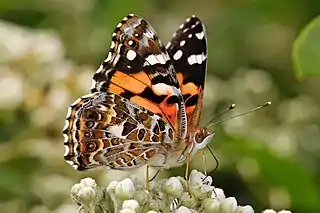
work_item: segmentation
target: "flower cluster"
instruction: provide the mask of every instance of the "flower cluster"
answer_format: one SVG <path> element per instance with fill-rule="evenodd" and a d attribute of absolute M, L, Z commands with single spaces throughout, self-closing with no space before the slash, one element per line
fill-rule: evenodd
<path fill-rule="evenodd" d="M 145 189 L 144 184 L 133 178 L 131 179 L 127 178 L 119 182 L 114 180 L 106 187 L 99 187 L 92 178 L 85 178 L 79 183 L 74 185 L 71 190 L 71 196 L 80 206 L 80 211 L 87 213 L 91 213 L 95 212 L 96 208 L 100 208 L 104 212 L 127 213 L 138 213 L 142 212 L 151 213 L 165 212 L 180 213 L 194 213 L 198 212 L 207 213 L 253 213 L 254 211 L 252 207 L 248 205 L 240 207 L 234 197 L 226 197 L 222 189 L 216 188 L 212 186 L 212 177 L 206 176 L 200 172 L 193 170 L 190 175 L 188 183 L 181 177 L 171 177 L 168 179 L 164 179 L 150 183 L 150 187 L 149 191 Z M 262 213 L 276 213 L 274 210 L 266 210 Z M 290 211 L 283 210 L 278 213 L 290 213 Z"/>

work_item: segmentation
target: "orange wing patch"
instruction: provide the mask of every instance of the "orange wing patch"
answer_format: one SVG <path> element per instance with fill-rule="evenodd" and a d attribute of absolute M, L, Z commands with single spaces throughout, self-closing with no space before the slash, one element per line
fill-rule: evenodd
<path fill-rule="evenodd" d="M 152 85 L 150 78 L 154 76 L 150 74 L 148 75 L 143 71 L 136 73 L 131 74 L 127 74 L 121 71 L 115 71 L 110 80 L 110 85 L 108 91 L 127 98 L 134 103 L 143 107 L 156 114 L 160 114 L 163 119 L 175 126 L 177 118 L 177 111 L 178 109 L 176 104 L 168 104 L 167 100 L 175 94 L 172 87 L 163 83 Z M 151 93 L 149 98 L 147 97 L 143 97 L 143 94 L 149 89 Z M 154 99 L 159 98 L 159 103 L 157 103 L 152 100 L 152 95 Z"/>
<path fill-rule="evenodd" d="M 111 84 L 117 85 L 119 87 L 129 91 L 135 94 L 139 94 L 143 92 L 143 89 L 144 91 L 146 87 L 151 87 L 151 82 L 147 74 L 142 71 L 138 73 L 132 74 L 130 74 L 130 75 L 120 71 L 116 71 L 112 77 L 111 82 Z M 114 91 L 110 88 L 109 90 L 112 92 L 116 93 L 116 91 Z"/>

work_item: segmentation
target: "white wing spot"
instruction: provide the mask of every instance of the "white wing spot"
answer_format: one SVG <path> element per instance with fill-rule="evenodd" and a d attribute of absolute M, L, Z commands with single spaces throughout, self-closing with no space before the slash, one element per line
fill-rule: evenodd
<path fill-rule="evenodd" d="M 166 59 L 165 61 L 166 57 L 165 56 L 161 54 L 157 55 L 152 54 L 150 55 L 146 58 L 146 60 L 150 65 L 154 65 L 159 63 L 162 64 L 166 64 Z"/>
<path fill-rule="evenodd" d="M 197 63 L 198 64 L 202 64 L 202 63 L 206 58 L 207 57 L 203 54 L 198 54 L 200 55 L 192 55 L 187 58 L 189 59 L 187 59 L 189 64 L 192 65 Z"/>
<path fill-rule="evenodd" d="M 108 57 L 103 61 L 108 62 L 110 61 L 112 57 L 112 53 L 110 51 L 108 54 Z"/>
<path fill-rule="evenodd" d="M 67 129 L 69 127 L 69 123 L 68 120 L 65 120 L 65 124 L 63 128 L 63 131 Z M 65 140 L 65 142 L 69 141 L 67 140 L 69 139 Z M 63 134 L 64 136 L 66 135 L 64 134 Z"/>
<path fill-rule="evenodd" d="M 73 107 L 77 105 L 78 103 L 82 101 L 82 100 L 83 99 L 79 98 L 71 104 L 71 107 Z"/>
<path fill-rule="evenodd" d="M 182 24 L 178 27 L 181 29 L 183 28 L 184 24 Z"/>
<path fill-rule="evenodd" d="M 68 145 L 64 145 L 65 149 L 64 157 L 65 156 L 67 156 L 68 155 L 70 150 L 69 151 L 69 146 Z"/>
<path fill-rule="evenodd" d="M 157 55 L 156 56 L 158 60 L 161 64 L 166 64 L 166 60 L 164 59 L 167 57 L 165 57 L 161 54 Z"/>
<path fill-rule="evenodd" d="M 119 28 L 123 25 L 122 24 L 121 22 L 119 23 L 118 24 L 116 27 Z"/>
<path fill-rule="evenodd" d="M 183 39 L 180 43 L 181 48 L 183 46 L 185 46 L 183 45 L 187 42 L 184 40 Z"/>
<path fill-rule="evenodd" d="M 170 94 L 174 94 L 174 92 L 173 87 L 164 83 L 159 83 L 152 86 L 152 87 L 157 95 Z"/>
<path fill-rule="evenodd" d="M 167 49 L 171 46 L 171 42 L 168 42 L 167 46 L 166 44 L 166 49 Z"/>
<path fill-rule="evenodd" d="M 67 115 L 66 118 L 69 118 L 71 116 L 72 110 L 70 106 L 67 111 Z"/>
<path fill-rule="evenodd" d="M 204 32 L 203 31 L 199 33 L 197 33 L 195 34 L 198 39 L 200 40 L 204 38 Z"/>
<path fill-rule="evenodd" d="M 183 30 L 183 33 L 187 32 L 189 29 L 190 28 L 187 28 Z"/>
<path fill-rule="evenodd" d="M 112 41 L 110 47 L 112 50 L 115 46 L 115 42 L 113 41 Z"/>
<path fill-rule="evenodd" d="M 186 22 L 188 22 L 192 19 L 190 17 L 186 19 Z"/>
<path fill-rule="evenodd" d="M 152 54 L 150 55 L 146 58 L 146 60 L 150 65 L 154 65 L 158 63 L 158 61 L 155 55 Z"/>
<path fill-rule="evenodd" d="M 129 50 L 126 55 L 127 59 L 131 61 L 135 59 L 136 57 L 136 52 L 132 50 Z"/>
<path fill-rule="evenodd" d="M 122 136 L 123 129 L 123 125 L 119 124 L 121 125 L 117 125 L 111 126 L 108 128 L 108 132 L 109 132 L 113 135 L 120 138 L 124 138 L 124 136 Z"/>
<path fill-rule="evenodd" d="M 192 29 L 196 27 L 196 24 L 195 24 L 191 26 L 191 30 Z"/>
<path fill-rule="evenodd" d="M 184 53 L 180 50 L 178 50 L 173 56 L 174 61 L 175 60 L 179 60 L 183 54 Z"/>
<path fill-rule="evenodd" d="M 131 46 L 133 43 L 133 41 L 131 40 L 128 41 L 129 46 Z"/>
<path fill-rule="evenodd" d="M 188 38 L 192 38 L 192 34 L 190 34 L 189 33 Z"/>

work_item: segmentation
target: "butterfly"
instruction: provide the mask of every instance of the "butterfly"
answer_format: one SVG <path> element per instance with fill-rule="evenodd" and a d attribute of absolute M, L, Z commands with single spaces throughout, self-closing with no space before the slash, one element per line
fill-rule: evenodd
<path fill-rule="evenodd" d="M 214 135 L 206 128 L 198 127 L 202 108 L 206 70 L 207 54 L 205 29 L 200 19 L 194 16 L 187 19 L 174 34 L 171 40 L 166 47 L 162 43 L 152 27 L 146 20 L 136 15 L 130 14 L 123 19 L 117 26 L 112 36 L 110 49 L 107 57 L 102 63 L 94 75 L 90 94 L 78 98 L 68 109 L 65 126 L 63 130 L 65 151 L 64 159 L 77 170 L 86 170 L 101 166 L 105 166 L 112 169 L 125 170 L 136 168 L 145 165 L 162 169 L 179 166 L 183 164 L 200 149 L 205 147 Z"/>

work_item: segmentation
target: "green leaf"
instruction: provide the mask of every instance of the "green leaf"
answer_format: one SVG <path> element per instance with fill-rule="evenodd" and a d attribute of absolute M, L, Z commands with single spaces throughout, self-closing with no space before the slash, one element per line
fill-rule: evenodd
<path fill-rule="evenodd" d="M 300 33 L 298 37 L 295 41 L 293 47 L 292 54 L 292 58 L 295 71 L 297 76 L 300 77 L 309 75 L 320 75 L 320 16 L 318 16 L 309 23 Z"/>

